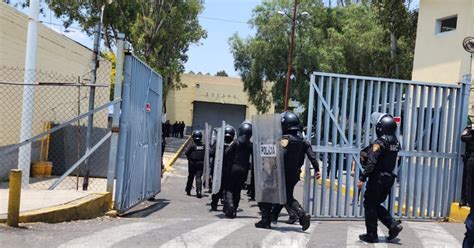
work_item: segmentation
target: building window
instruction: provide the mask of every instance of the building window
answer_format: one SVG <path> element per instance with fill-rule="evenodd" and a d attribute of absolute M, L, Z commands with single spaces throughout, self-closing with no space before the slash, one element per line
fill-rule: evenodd
<path fill-rule="evenodd" d="M 457 25 L 457 15 L 454 16 L 453 16 L 442 18 L 437 20 L 436 25 L 436 32 L 437 34 L 446 32 L 453 31 L 456 29 Z"/>

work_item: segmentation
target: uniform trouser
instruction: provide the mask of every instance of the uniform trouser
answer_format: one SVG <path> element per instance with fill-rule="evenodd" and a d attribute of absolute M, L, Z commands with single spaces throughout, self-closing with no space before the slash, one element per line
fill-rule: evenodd
<path fill-rule="evenodd" d="M 299 174 L 295 174 L 297 175 L 288 175 L 285 177 L 286 189 L 287 206 L 288 206 L 290 210 L 292 210 L 299 215 L 305 214 L 300 210 L 302 210 L 301 206 L 298 201 L 294 198 L 294 189 L 296 185 L 299 180 Z M 284 206 L 285 205 L 277 204 L 273 204 L 272 209 L 272 215 L 274 216 L 278 216 Z"/>
<path fill-rule="evenodd" d="M 461 200 L 465 203 L 474 202 L 474 191 L 473 193 L 474 187 L 474 156 L 472 156 L 468 158 L 470 159 L 464 159 L 463 177 L 462 184 Z"/>
<path fill-rule="evenodd" d="M 229 181 L 225 190 L 225 198 L 227 206 L 231 209 L 235 210 L 238 208 L 241 196 L 241 191 L 245 182 L 247 178 L 248 172 L 246 169 L 236 165 L 233 165 L 231 173 L 229 177 Z"/>
<path fill-rule="evenodd" d="M 471 206 L 470 213 L 467 218 L 465 222 L 466 227 L 466 231 L 465 236 L 463 243 L 463 248 L 470 248 L 474 247 L 474 207 Z"/>
<path fill-rule="evenodd" d="M 188 166 L 188 177 L 185 191 L 189 191 L 192 189 L 192 185 L 195 177 L 196 179 L 196 192 L 202 192 L 202 178 L 203 168 L 202 164 L 200 165 L 189 163 Z"/>
<path fill-rule="evenodd" d="M 383 175 L 385 176 L 370 177 L 368 182 L 364 197 L 365 219 L 366 226 L 368 234 L 377 234 L 377 220 L 380 220 L 387 228 L 391 228 L 395 223 L 393 218 L 385 207 L 381 205 L 386 199 L 390 192 L 394 182 L 394 176 Z"/>

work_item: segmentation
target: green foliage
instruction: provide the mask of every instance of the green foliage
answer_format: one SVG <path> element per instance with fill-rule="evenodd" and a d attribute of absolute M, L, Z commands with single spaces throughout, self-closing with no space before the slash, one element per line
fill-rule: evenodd
<path fill-rule="evenodd" d="M 215 76 L 228 77 L 228 74 L 224 71 L 226 70 L 221 70 L 223 71 L 218 71 L 215 75 Z"/>
<path fill-rule="evenodd" d="M 95 24 L 99 19 L 101 7 L 105 5 L 103 20 L 105 45 L 111 50 L 116 43 L 114 39 L 119 32 L 123 33 L 133 46 L 134 53 L 163 76 L 165 87 L 165 94 L 172 89 L 184 87 L 180 82 L 180 74 L 184 72 L 184 64 L 188 58 L 186 54 L 190 44 L 199 42 L 199 40 L 207 36 L 206 31 L 199 25 L 198 14 L 202 12 L 203 8 L 201 1 L 195 0 L 154 0 L 114 1 L 107 5 L 108 0 L 57 0 L 49 2 L 49 6 L 54 12 L 56 16 L 62 18 L 66 27 L 77 21 L 85 31 L 91 35 Z"/>
<path fill-rule="evenodd" d="M 291 84 L 290 97 L 306 105 L 308 100 L 308 92 L 310 73 L 317 71 L 383 77 L 396 77 L 409 79 L 411 75 L 416 29 L 417 12 L 409 12 L 405 7 L 406 14 L 403 21 L 403 27 L 397 27 L 398 41 L 398 49 L 396 61 L 400 67 L 399 75 L 393 75 L 393 62 L 390 56 L 390 31 L 380 19 L 379 10 L 374 4 L 351 4 L 346 7 L 328 8 L 318 1 L 302 0 L 298 7 L 298 13 L 309 12 L 309 17 L 302 16 L 298 17 L 292 73 L 295 77 Z M 289 40 L 290 21 L 287 17 L 277 14 L 277 10 L 284 10 L 288 13 L 291 7 L 288 1 L 268 1 L 255 8 L 250 23 L 257 31 L 254 37 L 244 39 L 235 34 L 229 41 L 234 58 L 234 66 L 239 73 L 244 83 L 244 89 L 247 93 L 250 101 L 256 106 L 259 112 L 267 112 L 272 102 L 275 103 L 277 111 L 282 109 L 284 96 Z M 266 86 L 265 82 L 273 82 L 272 94 L 265 90 Z"/>

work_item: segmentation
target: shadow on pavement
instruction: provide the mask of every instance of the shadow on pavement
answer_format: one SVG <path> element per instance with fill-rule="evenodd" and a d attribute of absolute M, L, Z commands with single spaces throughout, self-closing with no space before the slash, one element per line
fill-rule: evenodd
<path fill-rule="evenodd" d="M 152 214 L 164 208 L 168 205 L 170 204 L 170 200 L 166 199 L 152 199 L 142 205 L 140 205 L 134 208 L 130 211 L 121 216 L 121 217 L 128 218 L 142 218 L 147 217 Z"/>

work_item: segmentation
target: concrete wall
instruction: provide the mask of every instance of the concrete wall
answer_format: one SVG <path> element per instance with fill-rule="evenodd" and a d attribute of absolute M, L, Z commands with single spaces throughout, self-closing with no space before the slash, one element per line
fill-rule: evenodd
<path fill-rule="evenodd" d="M 243 91 L 243 83 L 240 78 L 212 76 L 188 74 L 183 74 L 181 78 L 183 83 L 188 87 L 178 90 L 169 92 L 166 103 L 167 111 L 167 118 L 172 124 L 176 121 L 184 121 L 187 126 L 192 126 L 193 110 L 193 102 L 196 101 L 213 103 L 228 104 L 242 105 L 246 106 L 246 119 L 251 119 L 251 116 L 257 114 L 257 111 L 254 105 L 250 104 L 248 101 L 247 93 Z M 273 106 L 269 109 L 273 110 Z"/>
<path fill-rule="evenodd" d="M 78 76 L 84 84 L 90 77 L 90 61 L 92 57 L 92 50 L 39 23 L 38 32 L 37 71 L 37 82 L 77 83 Z M 12 83 L 23 83 L 23 71 L 25 60 L 27 28 L 28 17 L 5 3 L 0 2 L 0 80 Z M 34 117 L 33 134 L 41 133 L 43 121 L 52 121 L 61 122 L 73 118 L 78 113 L 78 88 L 56 86 L 50 87 L 42 86 L 36 88 L 34 98 Z M 19 142 L 19 130 L 21 117 L 22 95 L 23 90 L 22 86 L 0 85 L 0 134 L 0 147 Z M 102 59 L 98 72 L 98 84 L 110 85 L 111 63 Z M 96 92 L 96 107 L 109 101 L 109 87 L 105 88 L 98 88 Z M 81 113 L 87 112 L 89 87 L 82 87 L 80 95 L 80 103 Z M 105 111 L 96 117 L 95 123 L 104 127 L 107 125 L 107 115 Z"/>
<path fill-rule="evenodd" d="M 469 73 L 470 58 L 468 53 L 463 49 L 462 42 L 465 37 L 474 35 L 474 0 L 420 0 L 420 7 L 417 34 L 414 63 L 412 78 L 414 80 L 421 81 L 447 83 L 456 83 L 461 81 L 463 75 Z M 457 26 L 456 30 L 440 33 L 436 33 L 437 20 L 457 14 Z M 471 113 L 474 100 L 471 96 Z"/>

